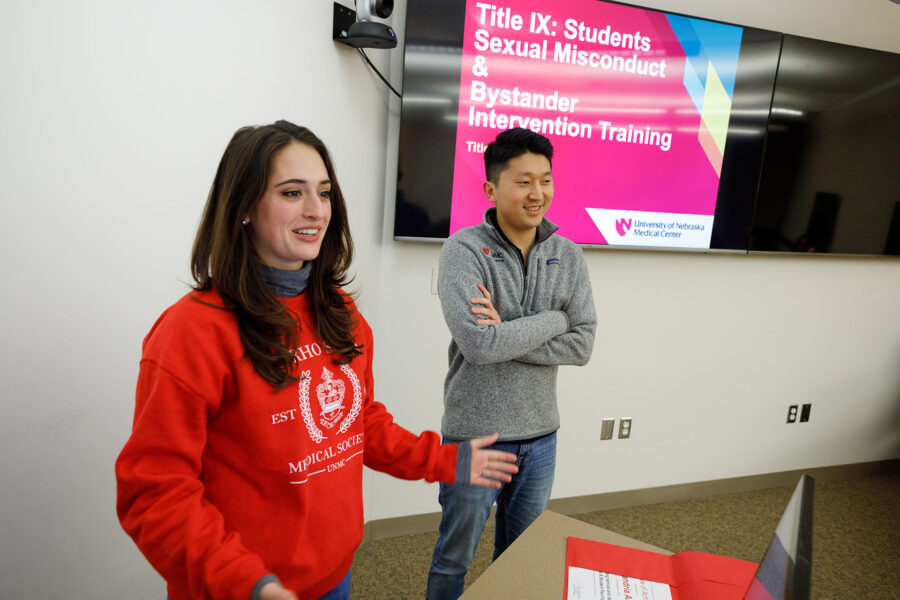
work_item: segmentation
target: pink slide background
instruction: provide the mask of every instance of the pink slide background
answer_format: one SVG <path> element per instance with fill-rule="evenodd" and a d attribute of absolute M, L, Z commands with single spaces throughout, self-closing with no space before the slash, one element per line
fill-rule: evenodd
<path fill-rule="evenodd" d="M 460 88 L 460 106 L 453 185 L 450 232 L 480 222 L 488 203 L 481 190 L 484 179 L 483 153 L 467 151 L 467 142 L 489 142 L 502 130 L 468 125 L 470 107 L 488 113 L 487 103 L 470 101 L 472 80 L 480 80 L 490 87 L 551 94 L 555 90 L 561 95 L 580 99 L 573 113 L 496 104 L 493 108 L 497 113 L 552 119 L 565 115 L 569 121 L 593 125 L 591 139 L 548 134 L 555 148 L 553 163 L 555 198 L 547 217 L 559 225 L 561 234 L 582 243 L 606 243 L 586 212 L 586 207 L 706 215 L 714 214 L 719 178 L 698 140 L 700 115 L 683 84 L 685 54 L 663 14 L 606 3 L 566 0 L 550 3 L 533 0 L 518 0 L 513 3 L 494 2 L 494 6 L 509 7 L 526 21 L 521 32 L 481 24 L 476 0 L 468 0 Z M 577 49 L 656 61 L 666 59 L 664 78 L 554 62 L 553 55 L 554 42 L 577 44 Z M 613 31 L 650 37 L 651 51 L 624 49 L 567 39 L 563 34 L 565 20 L 572 18 L 599 29 L 610 25 Z M 475 32 L 480 28 L 494 36 L 539 43 L 547 39 L 548 55 L 546 61 L 475 50 Z M 671 149 L 663 152 L 658 146 L 613 142 L 601 139 L 600 120 L 617 125 L 672 133 Z M 555 37 L 528 32 L 531 11 L 553 15 Z M 483 57 L 489 76 L 477 77 L 472 73 L 478 56 Z"/>

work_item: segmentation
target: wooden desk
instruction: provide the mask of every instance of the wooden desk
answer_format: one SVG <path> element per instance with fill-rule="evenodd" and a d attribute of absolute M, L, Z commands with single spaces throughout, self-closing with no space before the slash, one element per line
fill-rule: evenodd
<path fill-rule="evenodd" d="M 562 600 L 564 596 L 566 541 L 571 536 L 668 554 L 672 553 L 665 550 L 551 511 L 546 511 L 463 593 L 462 600 Z"/>

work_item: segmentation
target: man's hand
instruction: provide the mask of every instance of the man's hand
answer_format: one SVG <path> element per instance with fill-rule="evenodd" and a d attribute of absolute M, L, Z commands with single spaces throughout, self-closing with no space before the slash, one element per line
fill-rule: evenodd
<path fill-rule="evenodd" d="M 469 441 L 472 449 L 470 484 L 497 489 L 501 486 L 501 482 L 511 482 L 511 474 L 518 473 L 517 456 L 511 453 L 495 450 L 487 450 L 483 448 L 494 443 L 498 437 L 498 433 L 487 436 L 473 439 Z"/>
<path fill-rule="evenodd" d="M 488 291 L 482 284 L 478 284 L 478 287 L 484 297 L 474 297 L 469 300 L 474 305 L 471 309 L 471 313 L 482 316 L 476 319 L 476 324 L 492 326 L 502 322 L 499 314 L 491 302 L 491 295 Z"/>
<path fill-rule="evenodd" d="M 274 582 L 269 582 L 263 586 L 260 590 L 259 596 L 260 600 L 297 600 L 297 595 L 292 591 L 285 589 L 280 583 Z"/>

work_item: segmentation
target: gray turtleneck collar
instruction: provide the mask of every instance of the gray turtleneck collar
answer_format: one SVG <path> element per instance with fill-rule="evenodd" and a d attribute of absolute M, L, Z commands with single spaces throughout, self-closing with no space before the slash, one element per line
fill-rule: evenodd
<path fill-rule="evenodd" d="M 281 269 L 262 264 L 258 265 L 262 276 L 266 283 L 271 286 L 277 297 L 296 297 L 306 290 L 311 270 L 311 262 L 305 262 L 301 269 L 295 270 L 291 270 Z"/>

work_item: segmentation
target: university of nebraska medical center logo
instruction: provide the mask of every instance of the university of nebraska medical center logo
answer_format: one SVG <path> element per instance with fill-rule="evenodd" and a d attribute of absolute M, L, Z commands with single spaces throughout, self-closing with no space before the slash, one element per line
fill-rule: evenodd
<path fill-rule="evenodd" d="M 330 430 L 338 425 L 337 433 L 345 433 L 356 419 L 361 409 L 363 392 L 358 377 L 354 370 L 345 364 L 340 366 L 340 371 L 345 375 L 353 390 L 353 400 L 349 412 L 345 415 L 344 401 L 346 389 L 345 379 L 335 377 L 334 373 L 324 366 L 321 375 L 321 382 L 315 387 L 318 406 L 314 415 L 309 396 L 311 384 L 310 370 L 302 372 L 299 384 L 299 398 L 300 410 L 309 435 L 314 442 L 319 443 L 327 438 L 320 427 Z"/>
<path fill-rule="evenodd" d="M 621 218 L 616 220 L 616 230 L 619 235 L 624 237 L 630 228 L 632 223 L 632 219 L 627 219 Z"/>

